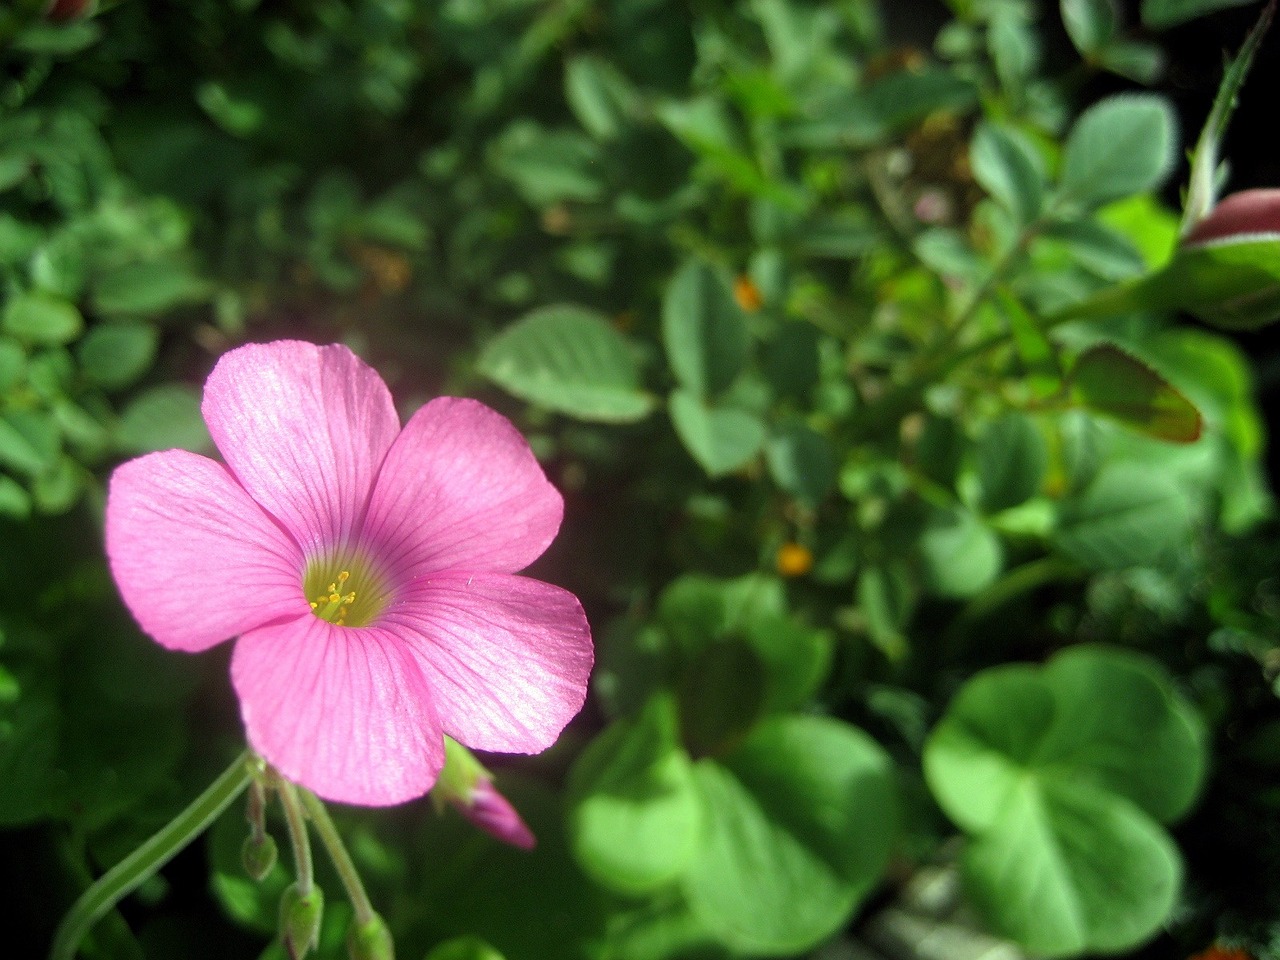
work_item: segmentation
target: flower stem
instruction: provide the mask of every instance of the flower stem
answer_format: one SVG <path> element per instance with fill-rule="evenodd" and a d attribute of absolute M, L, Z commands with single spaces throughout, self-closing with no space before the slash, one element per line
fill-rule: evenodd
<path fill-rule="evenodd" d="M 246 751 L 195 800 L 171 821 L 91 885 L 72 906 L 59 925 L 50 952 L 50 960 L 73 960 L 81 942 L 95 923 L 122 899 L 157 872 L 174 856 L 205 830 L 248 785 L 253 775 L 252 754 Z"/>
<path fill-rule="evenodd" d="M 277 778 L 278 791 L 292 846 L 299 893 L 304 896 L 310 895 L 314 882 L 309 836 L 306 824 L 306 815 L 300 802 L 298 787 L 283 778 Z"/>
<path fill-rule="evenodd" d="M 377 915 L 365 891 L 357 870 L 334 823 L 322 801 L 307 789 L 301 788 L 298 792 L 321 840 L 324 844 L 346 890 L 355 912 L 357 922 L 362 925 L 371 923 Z"/>

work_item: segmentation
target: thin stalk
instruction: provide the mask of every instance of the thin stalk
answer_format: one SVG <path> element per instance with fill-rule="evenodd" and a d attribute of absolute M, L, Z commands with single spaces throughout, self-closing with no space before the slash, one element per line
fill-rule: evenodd
<path fill-rule="evenodd" d="M 253 776 L 253 757 L 247 750 L 194 801 L 171 821 L 90 886 L 71 907 L 58 927 L 50 952 L 50 960 L 73 960 L 82 941 L 94 924 L 123 898 L 152 876 L 206 829 L 249 784 Z"/>
<path fill-rule="evenodd" d="M 295 785 L 280 777 L 278 781 L 278 790 L 293 851 L 297 880 L 297 889 L 299 894 L 304 897 L 310 894 L 314 885 L 313 866 L 305 814 L 299 799 L 299 790 Z"/>
<path fill-rule="evenodd" d="M 357 923 L 362 926 L 375 921 L 377 915 L 365 891 L 358 872 L 327 809 L 321 800 L 308 790 L 301 788 L 299 794 L 319 837 L 324 845 L 345 888 L 356 915 Z"/>

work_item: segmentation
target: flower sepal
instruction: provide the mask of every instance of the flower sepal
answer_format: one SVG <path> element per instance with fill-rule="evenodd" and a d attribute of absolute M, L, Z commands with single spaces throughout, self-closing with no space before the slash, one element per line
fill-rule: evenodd
<path fill-rule="evenodd" d="M 387 925 L 381 916 L 375 913 L 370 919 L 364 922 L 353 922 L 347 936 L 348 952 L 351 960 L 394 960 L 394 943 Z"/>
<path fill-rule="evenodd" d="M 313 884 L 307 892 L 302 891 L 299 883 L 295 882 L 284 891 L 280 903 L 280 932 L 284 946 L 291 960 L 301 960 L 311 950 L 317 948 L 324 903 L 322 890 Z"/>

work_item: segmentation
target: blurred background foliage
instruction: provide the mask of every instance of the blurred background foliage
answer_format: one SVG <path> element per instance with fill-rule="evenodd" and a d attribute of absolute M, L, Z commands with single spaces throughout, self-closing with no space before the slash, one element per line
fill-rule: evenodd
<path fill-rule="evenodd" d="M 480 396 L 517 420 L 567 500 L 566 531 L 532 572 L 576 591 L 587 605 L 599 647 L 591 705 L 549 754 L 490 762 L 540 839 L 533 854 L 505 848 L 424 803 L 340 818 L 402 957 L 625 960 L 794 956 L 862 959 L 1114 955 L 1187 957 L 1214 944 L 1280 958 L 1280 708 L 1280 552 L 1255 375 L 1274 383 L 1278 357 L 1254 331 L 1279 313 L 1280 240 L 1194 250 L 1178 243 L 1188 150 L 1259 7 L 1230 0 L 873 2 L 784 0 L 184 0 L 15 0 L 0 11 L 0 882 L 8 957 L 41 955 L 63 906 L 205 786 L 241 740 L 223 651 L 188 659 L 159 651 L 121 609 L 100 553 L 104 477 L 122 457 L 176 446 L 212 453 L 199 412 L 199 385 L 219 353 L 238 342 L 290 336 L 351 343 L 386 376 L 406 412 L 440 392 Z M 255 885 L 238 861 L 246 826 L 235 811 L 96 929 L 88 957 L 283 957 L 273 938 L 285 867 Z M 1222 144 L 1233 188 L 1280 182 L 1240 118 Z M 319 954 L 340 957 L 350 910 L 331 893 Z M 1271 116 L 1267 79 L 1244 85 L 1241 117 Z M 214 584 L 192 584 L 192 613 L 225 599 Z"/>

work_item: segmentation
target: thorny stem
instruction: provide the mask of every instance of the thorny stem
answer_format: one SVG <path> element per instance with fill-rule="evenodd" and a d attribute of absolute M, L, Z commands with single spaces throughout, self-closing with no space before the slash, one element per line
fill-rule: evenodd
<path fill-rule="evenodd" d="M 334 823 L 322 801 L 303 787 L 297 792 L 343 883 L 355 912 L 357 923 L 363 926 L 374 921 L 377 915 L 365 891 L 357 870 Z"/>
<path fill-rule="evenodd" d="M 50 952 L 50 960 L 73 960 L 81 943 L 95 923 L 122 899 L 155 874 L 179 852 L 204 831 L 248 785 L 253 777 L 255 759 L 247 750 L 195 800 L 172 820 L 90 886 L 67 912 L 57 930 Z"/>

